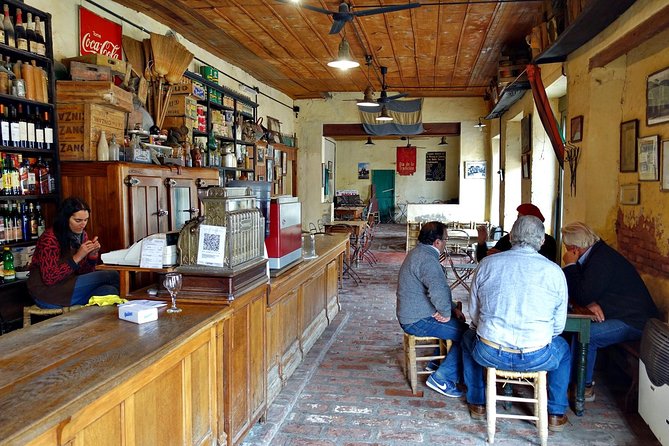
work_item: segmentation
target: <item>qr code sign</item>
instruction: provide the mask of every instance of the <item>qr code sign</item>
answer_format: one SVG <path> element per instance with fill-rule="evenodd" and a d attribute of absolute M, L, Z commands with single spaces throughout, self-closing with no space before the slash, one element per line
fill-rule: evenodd
<path fill-rule="evenodd" d="M 203 249 L 206 251 L 219 251 L 221 239 L 220 235 L 216 234 L 205 233 L 203 241 Z"/>

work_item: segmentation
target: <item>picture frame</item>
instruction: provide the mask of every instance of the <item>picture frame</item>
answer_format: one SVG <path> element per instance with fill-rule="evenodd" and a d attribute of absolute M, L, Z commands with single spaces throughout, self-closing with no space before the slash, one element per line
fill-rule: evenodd
<path fill-rule="evenodd" d="M 266 162 L 266 180 L 270 182 L 274 181 L 274 161 L 271 159 L 267 159 Z"/>
<path fill-rule="evenodd" d="M 575 143 L 573 142 L 578 142 L 582 141 L 583 135 L 583 124 L 584 118 L 582 114 L 571 119 L 570 124 L 570 142 Z"/>
<path fill-rule="evenodd" d="M 329 160 L 327 163 L 329 176 L 330 180 L 333 176 L 333 162 Z"/>
<path fill-rule="evenodd" d="M 464 177 L 467 179 L 486 179 L 487 161 L 465 161 Z"/>
<path fill-rule="evenodd" d="M 637 151 L 636 144 L 638 137 L 638 119 L 622 122 L 620 126 L 620 161 L 619 172 L 637 172 Z"/>
<path fill-rule="evenodd" d="M 276 118 L 272 118 L 274 117 L 267 116 L 267 127 L 269 131 L 273 132 L 280 133 L 281 129 L 280 128 L 280 121 Z"/>
<path fill-rule="evenodd" d="M 638 138 L 637 148 L 638 146 L 638 169 L 639 181 L 659 181 L 659 135 L 654 135 L 650 136 Z"/>
<path fill-rule="evenodd" d="M 532 147 L 531 124 L 531 115 L 528 114 L 521 119 L 521 153 L 524 154 L 532 151 Z"/>
<path fill-rule="evenodd" d="M 639 192 L 639 183 L 631 183 L 629 184 L 624 184 L 620 186 L 620 196 L 619 200 L 621 205 L 638 205 L 640 201 Z"/>
<path fill-rule="evenodd" d="M 525 179 L 531 179 L 531 157 L 529 153 L 521 155 L 522 173 L 522 178 Z"/>
<path fill-rule="evenodd" d="M 359 162 L 358 165 L 358 179 L 369 179 L 370 177 L 370 165 L 369 163 Z"/>
<path fill-rule="evenodd" d="M 651 74 L 647 77 L 646 100 L 646 118 L 648 126 L 660 124 L 665 122 L 669 122 L 669 66 L 657 72 Z"/>
<path fill-rule="evenodd" d="M 663 140 L 662 143 L 662 156 L 661 179 L 661 184 L 660 191 L 669 191 L 669 140 Z"/>

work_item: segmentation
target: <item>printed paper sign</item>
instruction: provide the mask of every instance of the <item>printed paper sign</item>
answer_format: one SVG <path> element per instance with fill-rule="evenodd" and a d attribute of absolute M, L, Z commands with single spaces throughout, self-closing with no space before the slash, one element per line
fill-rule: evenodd
<path fill-rule="evenodd" d="M 201 225 L 199 228 L 199 234 L 198 249 L 197 264 L 200 265 L 223 267 L 224 263 L 225 241 L 226 227 L 221 226 Z"/>
<path fill-rule="evenodd" d="M 166 241 L 165 237 L 154 237 L 150 238 L 145 238 L 142 242 L 142 247 L 140 261 L 140 268 L 155 268 L 159 269 L 163 267 L 163 253 L 166 245 Z"/>

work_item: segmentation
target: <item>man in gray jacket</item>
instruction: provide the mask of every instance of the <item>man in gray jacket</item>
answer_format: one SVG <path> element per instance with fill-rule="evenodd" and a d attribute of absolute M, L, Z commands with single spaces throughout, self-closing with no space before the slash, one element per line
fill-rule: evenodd
<path fill-rule="evenodd" d="M 439 257 L 445 250 L 446 227 L 442 222 L 433 221 L 423 225 L 419 234 L 417 246 L 409 252 L 400 269 L 397 292 L 397 318 L 402 328 L 406 333 L 417 336 L 430 336 L 453 341 L 450 352 L 437 369 L 428 379 L 426 383 L 432 389 L 446 396 L 457 398 L 462 396 L 463 392 L 457 388 L 457 383 L 461 382 L 462 364 L 459 344 L 463 333 L 467 328 L 463 314 L 452 301 L 451 294 L 444 271 L 439 262 Z"/>

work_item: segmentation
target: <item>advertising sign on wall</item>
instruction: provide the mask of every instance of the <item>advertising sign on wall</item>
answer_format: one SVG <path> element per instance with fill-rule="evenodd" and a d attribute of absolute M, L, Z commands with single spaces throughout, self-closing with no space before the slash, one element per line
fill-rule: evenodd
<path fill-rule="evenodd" d="M 404 176 L 409 175 L 413 175 L 416 171 L 416 146 L 403 146 L 397 147 L 396 158 L 397 163 L 396 165 L 398 174 Z"/>
<path fill-rule="evenodd" d="M 98 15 L 85 8 L 80 6 L 79 11 L 80 54 L 80 55 L 91 54 L 101 54 L 115 59 L 122 60 L 122 26 Z"/>

